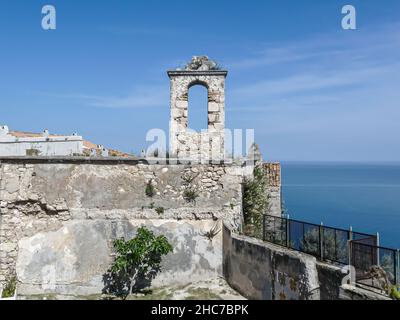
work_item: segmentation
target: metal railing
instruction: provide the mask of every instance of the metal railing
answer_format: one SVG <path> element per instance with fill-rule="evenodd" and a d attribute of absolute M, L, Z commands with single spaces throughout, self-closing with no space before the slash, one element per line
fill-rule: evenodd
<path fill-rule="evenodd" d="M 347 230 L 309 223 L 302 221 L 266 215 L 264 215 L 263 226 L 263 240 L 279 245 L 287 247 L 294 250 L 310 254 L 322 260 L 331 261 L 347 265 L 349 260 L 349 254 L 348 241 L 356 239 L 372 245 L 377 244 L 377 237 L 373 235 Z"/>
<path fill-rule="evenodd" d="M 312 255 L 323 261 L 331 262 L 346 265 L 352 265 L 355 269 L 355 277 L 356 283 L 366 286 L 382 289 L 382 281 L 386 281 L 388 285 L 399 285 L 400 259 L 398 250 L 380 247 L 378 243 L 378 236 L 354 231 L 309 223 L 303 221 L 295 220 L 267 215 L 263 216 L 263 240 L 298 251 Z M 379 279 L 379 271 L 381 274 Z"/>
<path fill-rule="evenodd" d="M 399 250 L 392 249 L 356 241 L 350 241 L 351 263 L 355 270 L 355 280 L 357 284 L 382 290 L 386 290 L 391 286 L 397 286 L 400 284 L 399 279 Z"/>

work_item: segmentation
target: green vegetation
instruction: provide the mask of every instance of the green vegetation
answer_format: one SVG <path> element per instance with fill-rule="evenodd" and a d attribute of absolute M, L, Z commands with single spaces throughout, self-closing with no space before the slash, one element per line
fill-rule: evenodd
<path fill-rule="evenodd" d="M 41 152 L 39 151 L 41 150 L 33 149 L 27 149 L 26 152 L 26 156 L 39 156 Z"/>
<path fill-rule="evenodd" d="M 395 300 L 400 300 L 400 288 L 396 287 L 397 286 L 392 286 L 389 290 L 390 299 L 391 298 Z"/>
<path fill-rule="evenodd" d="M 180 178 L 183 180 L 183 184 L 185 187 L 185 189 L 183 193 L 183 196 L 186 201 L 190 203 L 194 203 L 199 196 L 199 194 L 196 187 L 193 183 L 196 178 L 198 175 L 185 174 Z"/>
<path fill-rule="evenodd" d="M 205 237 L 209 240 L 212 241 L 215 236 L 219 234 L 218 233 L 222 230 L 218 227 L 218 224 L 217 224 L 208 231 L 202 234 Z"/>
<path fill-rule="evenodd" d="M 218 295 L 212 292 L 210 289 L 206 288 L 192 288 L 188 290 L 189 296 L 184 300 L 221 300 L 221 297 Z"/>
<path fill-rule="evenodd" d="M 158 207 L 154 210 L 160 215 L 163 214 L 165 210 L 163 207 Z"/>
<path fill-rule="evenodd" d="M 156 237 L 153 232 L 144 227 L 138 229 L 136 237 L 130 240 L 118 239 L 114 241 L 114 248 L 116 252 L 116 257 L 108 273 L 102 277 L 106 285 L 103 291 L 106 294 L 113 294 L 124 299 L 130 294 L 141 290 L 150 286 L 152 280 L 161 269 L 161 265 L 162 257 L 173 251 L 172 246 L 164 235 Z"/>
<path fill-rule="evenodd" d="M 267 211 L 269 203 L 268 198 L 266 191 L 267 183 L 264 170 L 261 166 L 257 166 L 254 171 L 253 179 L 246 179 L 243 185 L 243 201 L 244 223 L 244 233 L 249 236 L 256 237 L 261 239 L 263 230 L 263 216 Z"/>
<path fill-rule="evenodd" d="M 7 281 L 6 285 L 3 290 L 2 294 L 2 298 L 10 298 L 14 296 L 16 288 L 16 282 L 17 284 L 16 277 L 12 277 Z"/>
<path fill-rule="evenodd" d="M 152 182 L 152 180 L 150 180 L 147 184 L 145 190 L 146 197 L 147 196 L 151 198 L 155 196 L 156 195 L 156 191 L 154 186 Z"/>
<path fill-rule="evenodd" d="M 183 196 L 186 201 L 190 203 L 194 203 L 199 196 L 198 192 L 193 188 L 188 188 L 184 190 Z"/>

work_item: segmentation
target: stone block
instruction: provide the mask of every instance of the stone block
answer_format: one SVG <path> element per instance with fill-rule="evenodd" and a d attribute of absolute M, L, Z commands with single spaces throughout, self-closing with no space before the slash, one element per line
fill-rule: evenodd
<path fill-rule="evenodd" d="M 219 104 L 214 102 L 210 102 L 208 106 L 208 111 L 211 112 L 216 112 L 220 111 L 220 109 Z"/>

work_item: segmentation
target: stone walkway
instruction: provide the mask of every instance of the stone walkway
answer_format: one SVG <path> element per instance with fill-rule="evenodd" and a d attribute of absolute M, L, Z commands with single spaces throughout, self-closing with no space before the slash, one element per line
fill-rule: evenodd
<path fill-rule="evenodd" d="M 197 282 L 184 286 L 173 286 L 157 289 L 155 289 L 150 295 L 137 295 L 131 296 L 127 299 L 134 300 L 244 300 L 246 299 L 230 287 L 224 279 L 220 278 Z"/>
<path fill-rule="evenodd" d="M 224 279 L 220 278 L 210 279 L 210 280 L 195 282 L 184 286 L 180 285 L 166 287 L 154 289 L 145 294 L 140 294 L 130 295 L 126 300 L 244 300 L 246 299 L 230 287 Z M 111 299 L 113 298 L 102 295 L 82 296 L 50 295 L 36 295 L 38 296 L 20 297 L 18 299 L 39 300 L 98 300 Z"/>

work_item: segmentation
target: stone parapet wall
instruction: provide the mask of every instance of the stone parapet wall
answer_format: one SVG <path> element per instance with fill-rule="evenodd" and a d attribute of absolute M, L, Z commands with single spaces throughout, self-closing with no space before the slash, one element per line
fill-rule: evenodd
<path fill-rule="evenodd" d="M 346 274 L 345 270 L 333 265 L 319 263 L 315 257 L 259 240 L 236 234 L 224 225 L 223 234 L 223 251 L 224 255 L 223 266 L 223 273 L 228 283 L 241 294 L 250 299 L 259 300 L 341 300 L 340 293 L 341 283 Z"/>
<path fill-rule="evenodd" d="M 177 256 L 171 256 L 166 262 L 165 273 L 154 283 L 159 284 L 178 280 L 190 282 L 192 278 L 221 274 L 222 255 L 218 237 L 211 243 L 204 234 L 223 220 L 235 227 L 241 224 L 241 182 L 248 169 L 232 165 L 153 165 L 138 163 L 124 163 L 108 161 L 93 163 L 65 163 L 61 160 L 50 162 L 37 160 L 3 159 L 0 168 L 0 284 L 17 273 L 19 285 L 27 291 L 40 288 L 39 271 L 46 273 L 47 268 L 56 267 L 56 280 L 66 267 L 67 260 L 58 255 L 60 250 L 67 255 L 71 252 L 74 257 L 71 261 L 78 265 L 69 269 L 69 280 L 57 284 L 58 292 L 73 290 L 80 284 L 91 292 L 101 287 L 101 273 L 108 261 L 99 260 L 100 266 L 88 262 L 87 269 L 78 268 L 81 258 L 83 263 L 91 256 L 96 257 L 97 252 L 81 252 L 80 244 L 90 240 L 91 232 L 99 232 L 99 236 L 107 240 L 107 247 L 100 249 L 110 255 L 112 251 L 110 232 L 114 225 L 122 230 L 118 235 L 130 237 L 139 224 L 148 224 L 160 234 L 167 229 L 176 250 L 183 250 L 179 255 L 181 260 L 187 247 L 186 264 L 191 264 L 190 268 L 168 267 Z M 185 199 L 185 192 L 189 187 L 197 196 L 192 199 Z M 146 193 L 146 187 L 151 183 L 154 194 L 150 197 Z M 37 254 L 31 256 L 21 255 L 22 249 L 25 253 L 37 250 Z M 56 236 L 58 247 L 53 247 L 51 238 Z M 68 285 L 69 281 L 77 284 L 74 288 Z M 90 275 L 82 280 L 82 272 Z M 203 245 L 209 249 L 198 252 Z M 162 225 L 166 227 L 155 228 Z"/>
<path fill-rule="evenodd" d="M 42 292 L 64 294 L 87 294 L 100 293 L 103 284 L 102 277 L 113 255 L 112 242 L 117 237 L 132 237 L 139 226 L 146 225 L 157 234 L 165 234 L 174 246 L 174 252 L 165 259 L 162 273 L 154 280 L 155 287 L 175 283 L 188 283 L 194 280 L 222 275 L 222 231 L 211 241 L 206 236 L 208 231 L 224 222 L 234 229 L 239 228 L 242 222 L 242 182 L 253 170 L 252 166 L 229 164 L 169 164 L 147 164 L 142 161 L 110 159 L 97 160 L 50 158 L 2 158 L 0 164 L 0 285 L 16 274 L 20 293 L 28 295 Z M 186 192 L 189 188 L 197 195 L 192 199 L 186 199 Z M 146 195 L 146 189 L 151 184 L 153 191 L 152 196 Z"/>
<path fill-rule="evenodd" d="M 265 170 L 268 182 L 269 187 L 281 187 L 281 164 L 279 163 L 264 163 L 263 165 Z"/>

